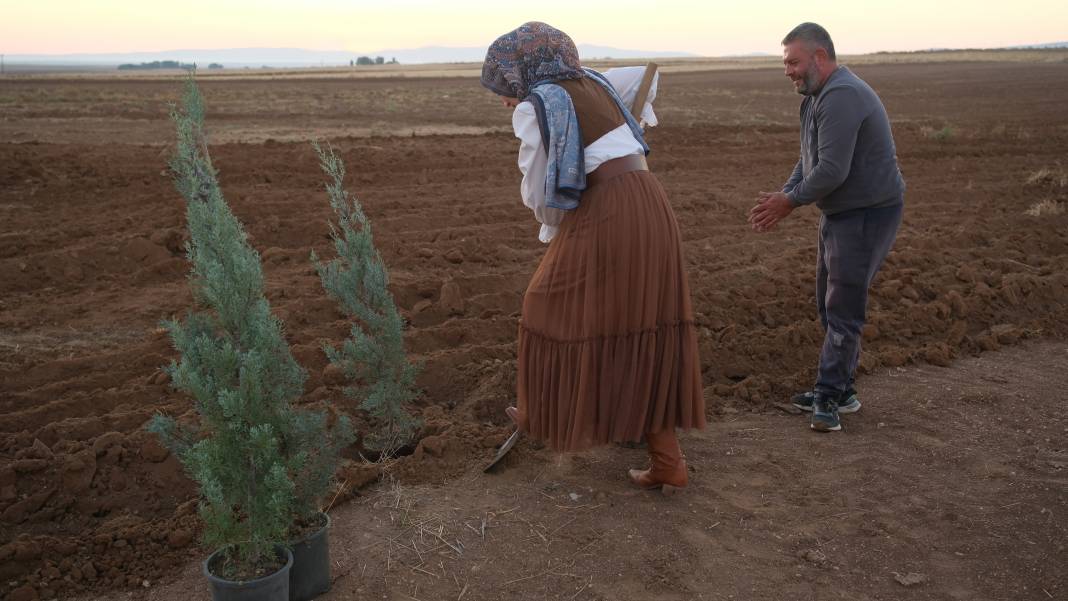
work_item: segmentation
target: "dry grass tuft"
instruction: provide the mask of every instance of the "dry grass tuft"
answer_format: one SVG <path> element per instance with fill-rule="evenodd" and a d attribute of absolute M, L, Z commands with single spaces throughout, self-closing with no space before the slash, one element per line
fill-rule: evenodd
<path fill-rule="evenodd" d="M 920 129 L 923 136 L 929 139 L 941 142 L 945 142 L 958 136 L 958 131 L 951 126 L 947 125 L 939 129 L 935 129 L 926 125 Z"/>
<path fill-rule="evenodd" d="M 1032 205 L 1026 212 L 1027 215 L 1038 217 L 1064 214 L 1066 210 L 1065 204 L 1052 199 L 1045 199 Z"/>
<path fill-rule="evenodd" d="M 1044 168 L 1030 174 L 1025 183 L 1030 186 L 1050 186 L 1060 188 L 1064 188 L 1068 187 L 1068 174 L 1061 170 L 1056 170 L 1048 168 Z"/>

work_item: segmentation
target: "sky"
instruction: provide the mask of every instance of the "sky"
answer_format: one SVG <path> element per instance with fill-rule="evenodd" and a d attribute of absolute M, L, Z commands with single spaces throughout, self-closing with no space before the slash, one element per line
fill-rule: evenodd
<path fill-rule="evenodd" d="M 1012 2 L 979 2 L 975 0 L 817 1 L 746 1 L 686 0 L 657 2 L 580 0 L 499 1 L 469 0 L 185 0 L 176 3 L 147 0 L 0 0 L 0 54 L 55 54 L 140 52 L 197 48 L 287 47 L 358 52 L 431 46 L 488 46 L 496 37 L 526 21 L 541 20 L 565 31 L 578 43 L 654 51 L 680 51 L 709 56 L 781 51 L 780 40 L 796 23 L 813 20 L 828 29 L 840 54 L 939 48 L 983 48 L 1068 41 L 1068 3 L 1064 0 L 1020 0 Z"/>

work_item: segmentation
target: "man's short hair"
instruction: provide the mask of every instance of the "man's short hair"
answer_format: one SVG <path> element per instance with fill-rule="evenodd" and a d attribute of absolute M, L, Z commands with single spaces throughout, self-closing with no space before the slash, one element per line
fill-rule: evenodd
<path fill-rule="evenodd" d="M 782 42 L 784 46 L 798 40 L 800 40 L 808 44 L 825 50 L 830 60 L 836 61 L 836 55 L 833 43 L 829 34 L 823 27 L 815 23 L 810 22 L 806 22 L 797 26 L 786 35 Z"/>

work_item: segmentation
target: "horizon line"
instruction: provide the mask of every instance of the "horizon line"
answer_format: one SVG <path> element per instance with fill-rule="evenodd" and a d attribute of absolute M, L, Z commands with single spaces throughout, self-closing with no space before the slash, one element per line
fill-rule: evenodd
<path fill-rule="evenodd" d="M 30 52 L 10 53 L 0 52 L 0 55 L 8 58 L 39 57 L 41 61 L 50 58 L 161 54 L 183 52 L 196 52 L 267 51 L 293 51 L 311 54 L 317 53 L 350 55 L 355 58 L 362 56 L 384 56 L 389 53 L 411 52 L 423 50 L 474 50 L 482 46 L 425 45 L 411 48 L 388 48 L 371 51 L 350 51 L 342 49 L 312 49 L 295 46 L 255 46 L 200 48 L 174 48 L 158 50 L 102 51 L 82 52 L 54 52 L 34 53 Z M 844 56 L 860 56 L 884 53 L 911 53 L 957 51 L 1006 50 L 1042 50 L 1068 46 L 1068 41 L 1051 42 L 984 47 L 934 47 L 910 50 L 896 49 L 885 49 L 856 53 L 838 52 Z M 777 54 L 763 51 L 746 51 L 716 55 L 704 55 L 688 51 L 635 49 L 595 44 L 583 43 L 576 46 L 597 47 L 631 53 L 648 52 L 666 58 L 743 58 L 763 56 L 777 56 Z M 614 58 L 609 56 L 593 58 Z"/>

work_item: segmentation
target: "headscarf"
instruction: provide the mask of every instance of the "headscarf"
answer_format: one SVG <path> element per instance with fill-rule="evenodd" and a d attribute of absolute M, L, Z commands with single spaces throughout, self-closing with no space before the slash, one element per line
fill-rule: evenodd
<path fill-rule="evenodd" d="M 489 48 L 483 65 L 481 85 L 502 96 L 525 99 L 536 84 L 584 77 L 576 46 L 567 34 L 544 23 L 538 22 L 528 22 L 516 29 L 499 37 Z"/>

